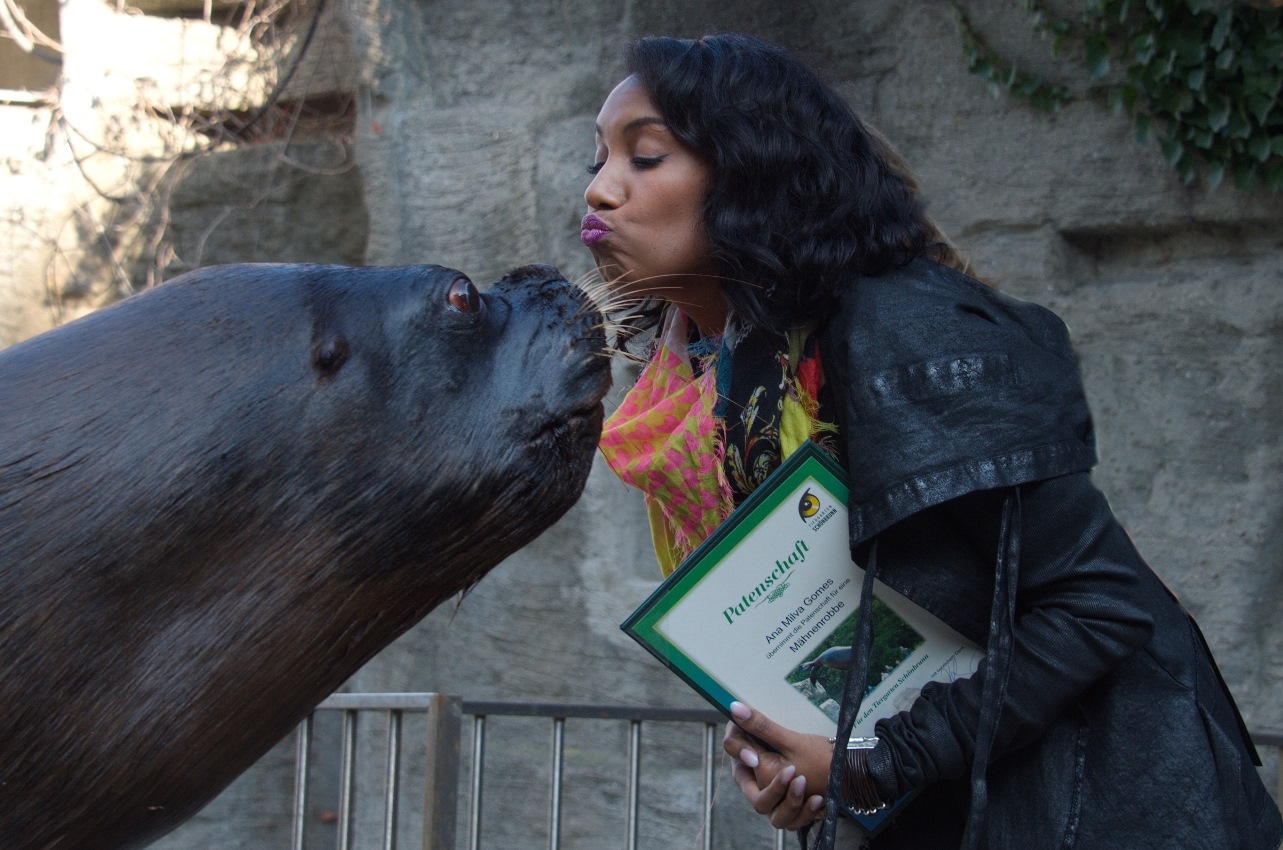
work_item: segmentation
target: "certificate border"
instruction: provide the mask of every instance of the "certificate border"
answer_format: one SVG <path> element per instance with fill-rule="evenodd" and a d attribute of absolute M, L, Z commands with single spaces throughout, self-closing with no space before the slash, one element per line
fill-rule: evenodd
<path fill-rule="evenodd" d="M 845 506 L 849 495 L 846 472 L 812 441 L 807 441 L 796 450 L 699 546 L 682 563 L 620 626 L 624 631 L 719 709 L 729 714 L 729 703 L 737 697 L 728 692 L 699 665 L 655 628 L 656 624 L 738 546 L 753 528 L 774 511 L 806 480 L 812 478 Z"/>

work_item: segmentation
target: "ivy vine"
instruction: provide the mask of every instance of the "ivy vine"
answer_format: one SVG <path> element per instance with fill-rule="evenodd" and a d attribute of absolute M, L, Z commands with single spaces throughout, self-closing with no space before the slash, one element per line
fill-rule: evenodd
<path fill-rule="evenodd" d="M 1037 0 L 1024 0 L 1035 31 L 1052 41 L 1052 55 L 1058 55 L 1069 42 L 1081 56 L 1090 82 L 1078 91 L 1018 68 L 1016 63 L 1000 56 L 983 39 L 960 6 L 955 4 L 962 22 L 965 60 L 970 71 L 988 82 L 996 95 L 1005 91 L 1023 97 L 1036 108 L 1053 111 L 1074 100 L 1096 97 L 1133 119 L 1137 140 L 1144 142 L 1155 136 L 1164 156 L 1188 184 L 1201 172 L 1213 188 L 1228 174 L 1244 192 L 1261 185 L 1273 191 L 1283 191 L 1283 106 L 1279 103 L 1283 82 L 1283 11 L 1278 0 L 1258 0 L 1254 3 L 1202 0 L 1089 0 L 1080 19 L 1054 15 Z"/>

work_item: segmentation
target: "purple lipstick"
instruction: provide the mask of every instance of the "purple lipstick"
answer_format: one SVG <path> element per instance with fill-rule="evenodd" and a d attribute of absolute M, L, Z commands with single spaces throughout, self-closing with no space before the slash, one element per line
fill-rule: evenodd
<path fill-rule="evenodd" d="M 589 214 L 582 219 L 581 226 L 581 240 L 587 246 L 591 247 L 610 233 L 610 229 L 597 215 Z"/>

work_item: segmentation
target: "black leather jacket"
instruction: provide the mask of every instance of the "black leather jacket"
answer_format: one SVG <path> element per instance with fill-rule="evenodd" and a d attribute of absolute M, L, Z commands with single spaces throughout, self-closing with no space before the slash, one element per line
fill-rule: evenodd
<path fill-rule="evenodd" d="M 943 266 L 921 260 L 851 286 L 821 334 L 821 361 L 836 398 L 851 480 L 850 533 L 855 560 L 866 565 L 875 540 L 877 576 L 988 649 L 987 659 L 972 678 L 926 688 L 911 710 L 878 723 L 879 744 L 867 761 L 884 799 L 921 788 L 913 803 L 875 838 L 875 847 L 943 848 L 966 844 L 991 848 L 1279 848 L 1283 822 L 1255 769 L 1256 754 L 1197 627 L 1139 555 L 1087 474 L 1095 459 L 1091 420 L 1065 326 L 1053 313 L 1019 301 Z M 987 754 L 973 773 L 976 753 Z"/>

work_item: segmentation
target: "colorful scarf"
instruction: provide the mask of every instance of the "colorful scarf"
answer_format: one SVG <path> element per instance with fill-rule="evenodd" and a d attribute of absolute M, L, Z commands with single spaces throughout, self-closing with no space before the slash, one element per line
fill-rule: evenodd
<path fill-rule="evenodd" d="M 797 446 L 812 438 L 837 458 L 836 427 L 821 420 L 823 378 L 815 336 L 802 330 L 783 337 L 754 330 L 732 344 L 728 336 L 691 340 L 691 324 L 682 312 L 670 308 L 656 340 L 654 350 L 636 383 L 605 423 L 599 447 L 607 463 L 624 482 L 641 490 L 645 495 L 655 552 L 663 575 L 668 576 Z"/>

